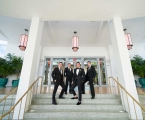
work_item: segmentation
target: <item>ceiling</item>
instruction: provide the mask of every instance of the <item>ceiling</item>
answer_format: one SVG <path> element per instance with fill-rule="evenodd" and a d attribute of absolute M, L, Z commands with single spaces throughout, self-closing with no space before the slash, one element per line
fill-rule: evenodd
<path fill-rule="evenodd" d="M 20 19 L 15 18 L 11 17 L 0 16 L 0 40 L 4 40 L 6 41 L 18 43 L 19 39 L 20 39 L 20 35 L 23 33 L 25 33 L 24 29 L 29 29 L 30 27 L 31 22 L 30 20 Z"/>
<path fill-rule="evenodd" d="M 32 19 L 32 17 L 38 17 L 42 19 L 40 20 L 47 21 L 106 21 L 110 20 L 114 17 L 119 16 L 123 19 L 127 19 L 145 16 L 145 9 L 144 4 L 145 6 L 145 0 L 0 0 L 0 15 L 9 16 L 19 18 L 28 19 Z"/>
<path fill-rule="evenodd" d="M 103 47 L 111 44 L 110 34 L 109 29 L 108 22 L 106 21 L 94 21 L 96 22 L 90 21 L 45 21 L 44 23 L 42 35 L 42 45 L 48 47 L 46 46 L 53 47 L 71 47 L 71 39 L 74 34 L 72 33 L 75 31 L 79 32 L 77 34 L 79 37 L 79 46 L 82 47 L 97 47 L 95 46 Z M 28 29 L 29 31 L 31 22 L 30 20 L 16 18 L 3 16 L 0 16 L 0 40 L 5 40 L 9 42 L 18 43 L 21 34 L 24 33 L 24 29 Z M 145 17 L 141 17 L 141 18 L 130 19 L 124 20 L 122 21 L 124 29 L 125 28 L 127 28 L 127 32 L 131 33 L 131 35 L 133 42 L 144 42 L 145 40 Z"/>

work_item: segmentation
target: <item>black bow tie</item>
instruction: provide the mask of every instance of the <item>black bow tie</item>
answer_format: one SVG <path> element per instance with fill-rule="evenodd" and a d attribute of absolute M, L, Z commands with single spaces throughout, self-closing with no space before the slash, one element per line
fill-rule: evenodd
<path fill-rule="evenodd" d="M 81 68 L 77 68 L 75 69 L 79 69 Z"/>

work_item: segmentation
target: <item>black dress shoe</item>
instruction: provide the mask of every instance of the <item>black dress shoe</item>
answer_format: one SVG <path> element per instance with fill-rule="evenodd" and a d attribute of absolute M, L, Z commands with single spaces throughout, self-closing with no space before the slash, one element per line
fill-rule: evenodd
<path fill-rule="evenodd" d="M 80 102 L 79 102 L 75 105 L 80 105 L 82 103 Z"/>
<path fill-rule="evenodd" d="M 82 91 L 82 94 L 84 94 L 86 93 Z"/>
<path fill-rule="evenodd" d="M 70 98 L 73 99 L 78 99 L 78 97 L 72 97 L 74 98 Z"/>
<path fill-rule="evenodd" d="M 59 99 L 65 99 L 65 97 L 59 97 Z"/>
<path fill-rule="evenodd" d="M 67 94 L 67 92 L 64 93 Z"/>
<path fill-rule="evenodd" d="M 95 99 L 95 96 L 91 98 L 91 99 Z"/>
<path fill-rule="evenodd" d="M 57 103 L 56 102 L 52 102 L 53 105 L 57 105 Z"/>

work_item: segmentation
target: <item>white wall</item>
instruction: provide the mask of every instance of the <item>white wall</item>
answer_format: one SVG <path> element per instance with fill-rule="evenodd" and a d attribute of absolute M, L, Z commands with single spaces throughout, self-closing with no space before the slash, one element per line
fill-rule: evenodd
<path fill-rule="evenodd" d="M 145 50 L 142 42 L 135 42 L 137 43 L 133 43 L 133 46 L 131 50 L 129 50 L 129 54 L 131 59 L 132 59 L 134 55 L 138 55 L 144 58 L 145 60 Z"/>
<path fill-rule="evenodd" d="M 23 57 L 25 52 L 20 50 L 19 49 L 18 45 L 20 45 L 18 43 L 14 43 L 8 42 L 6 49 L 5 55 L 7 55 L 7 53 L 13 53 L 11 54 L 15 53 L 16 56 L 20 56 Z"/>
<path fill-rule="evenodd" d="M 25 52 L 20 50 L 19 51 L 18 43 L 14 43 L 8 42 L 6 49 L 5 55 L 7 55 L 7 53 L 11 53 L 11 54 L 15 53 L 16 57 L 17 56 L 23 57 Z M 12 75 L 8 76 L 9 79 L 7 85 L 5 86 L 12 86 L 12 80 L 16 80 L 17 76 L 16 78 L 16 75 Z"/>

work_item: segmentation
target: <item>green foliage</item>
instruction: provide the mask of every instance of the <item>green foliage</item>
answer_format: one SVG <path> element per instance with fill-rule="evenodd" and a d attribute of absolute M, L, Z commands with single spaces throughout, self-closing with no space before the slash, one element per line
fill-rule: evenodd
<path fill-rule="evenodd" d="M 134 75 L 137 75 L 142 78 L 145 78 L 145 61 L 141 56 L 135 55 L 131 61 L 132 68 Z"/>
<path fill-rule="evenodd" d="M 14 56 L 14 54 L 12 54 L 8 53 L 5 57 L 5 59 L 0 59 L 0 76 L 3 78 L 5 78 L 9 75 L 16 74 L 17 75 L 17 79 L 21 71 L 23 60 L 21 57 Z"/>
<path fill-rule="evenodd" d="M 14 74 L 18 75 L 17 76 L 17 80 L 21 72 L 23 61 L 23 59 L 21 57 L 13 56 L 12 61 L 12 68 L 13 66 Z"/>
<path fill-rule="evenodd" d="M 14 72 L 12 68 L 12 66 L 11 62 L 6 60 L 7 59 L 0 59 L 0 74 L 2 78 L 6 78 L 7 76 L 13 74 Z"/>

